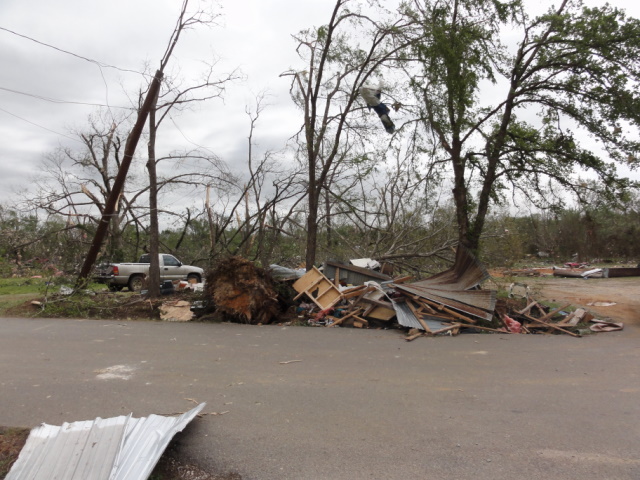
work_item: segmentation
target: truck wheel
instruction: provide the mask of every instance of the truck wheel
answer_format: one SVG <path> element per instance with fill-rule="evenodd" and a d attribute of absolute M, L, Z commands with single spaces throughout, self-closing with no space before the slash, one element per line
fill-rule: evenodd
<path fill-rule="evenodd" d="M 128 284 L 128 289 L 133 292 L 137 292 L 141 291 L 145 284 L 145 278 L 141 275 L 135 275 L 131 277 L 130 278 Z"/>
<path fill-rule="evenodd" d="M 191 283 L 190 281 L 195 279 L 196 283 L 201 283 L 201 276 L 197 274 L 193 273 L 187 276 L 187 281 Z"/>

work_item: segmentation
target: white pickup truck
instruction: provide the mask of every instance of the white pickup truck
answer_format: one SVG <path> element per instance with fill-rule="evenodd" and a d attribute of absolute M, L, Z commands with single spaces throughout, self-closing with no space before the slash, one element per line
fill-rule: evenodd
<path fill-rule="evenodd" d="M 140 291 L 145 285 L 146 279 L 148 276 L 150 264 L 150 257 L 147 253 L 140 257 L 139 263 L 126 263 L 106 264 L 100 265 L 94 278 L 97 282 L 107 284 L 110 290 L 118 291 L 127 286 L 130 291 Z M 160 276 L 160 281 L 173 280 L 194 280 L 200 284 L 204 275 L 203 269 L 195 266 L 185 265 L 172 255 L 166 254 L 159 254 Z"/>

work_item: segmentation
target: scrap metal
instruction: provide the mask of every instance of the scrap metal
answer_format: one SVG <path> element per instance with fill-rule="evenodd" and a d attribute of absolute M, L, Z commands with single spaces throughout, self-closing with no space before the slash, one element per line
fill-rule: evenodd
<path fill-rule="evenodd" d="M 415 295 L 470 315 L 491 321 L 495 309 L 496 297 L 496 292 L 489 290 L 472 290 L 490 276 L 484 267 L 467 249 L 460 245 L 457 250 L 455 263 L 453 267 L 424 280 L 407 284 L 394 286 L 399 291 Z"/>
<path fill-rule="evenodd" d="M 174 435 L 185 428 L 206 405 L 202 403 L 193 409 L 177 417 L 167 417 L 156 415 L 139 418 L 125 416 L 68 423 L 58 426 L 44 424 L 32 430 L 18 458 L 7 476 L 5 480 L 49 480 L 53 479 L 76 480 L 143 480 L 147 479 Z"/>

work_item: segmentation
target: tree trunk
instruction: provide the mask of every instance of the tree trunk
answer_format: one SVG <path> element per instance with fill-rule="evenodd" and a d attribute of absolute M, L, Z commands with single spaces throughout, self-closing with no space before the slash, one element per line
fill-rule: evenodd
<path fill-rule="evenodd" d="M 307 220 L 307 231 L 306 254 L 306 258 L 305 267 L 307 271 L 312 269 L 315 263 L 316 259 L 317 238 L 318 226 L 317 222 L 319 198 L 318 197 L 315 186 L 309 185 L 308 206 L 309 210 Z"/>
<path fill-rule="evenodd" d="M 330 196 L 328 188 L 325 191 L 325 203 L 326 225 L 326 233 L 327 237 L 326 242 L 326 246 L 330 251 L 333 246 L 332 224 L 331 207 Z M 333 175 L 331 180 L 333 181 Z"/>
<path fill-rule="evenodd" d="M 147 96 L 139 112 L 137 120 L 127 139 L 123 160 L 113 184 L 112 190 L 106 202 L 102 217 L 95 234 L 94 239 L 85 259 L 83 266 L 76 282 L 76 287 L 81 287 L 85 285 L 89 276 L 108 230 L 110 219 L 115 210 L 116 203 L 119 199 L 123 188 L 130 164 L 134 154 L 148 114 L 157 97 L 160 87 L 160 83 L 163 75 L 161 70 L 157 70 Z"/>
<path fill-rule="evenodd" d="M 150 260 L 149 275 L 147 280 L 148 294 L 150 298 L 156 298 L 160 296 L 160 277 L 159 254 L 159 228 L 157 202 L 157 178 L 156 163 L 155 146 L 157 130 L 156 125 L 155 110 L 157 101 L 156 97 L 149 115 L 149 129 L 148 158 L 147 167 L 149 174 L 149 199 L 150 217 L 149 250 Z"/>

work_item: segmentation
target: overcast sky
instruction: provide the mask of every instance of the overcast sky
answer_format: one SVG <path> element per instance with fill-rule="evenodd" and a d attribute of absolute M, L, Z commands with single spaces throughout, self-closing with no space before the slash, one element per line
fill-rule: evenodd
<path fill-rule="evenodd" d="M 86 126 L 88 115 L 97 110 L 95 106 L 47 101 L 33 96 L 69 102 L 109 105 L 114 112 L 131 105 L 124 92 L 133 93 L 146 83 L 141 74 L 123 70 L 143 71 L 146 63 L 152 71 L 157 67 L 175 23 L 182 0 L 0 0 L 0 27 L 14 32 L 0 31 L 0 203 L 8 201 L 14 190 L 27 187 L 43 156 L 59 146 L 80 146 L 69 131 Z M 221 58 L 216 70 L 222 74 L 240 68 L 247 79 L 229 88 L 224 101 L 214 100 L 199 111 L 186 114 L 176 120 L 182 133 L 175 130 L 165 140 L 169 142 L 194 143 L 211 149 L 231 165 L 244 161 L 248 130 L 245 106 L 252 105 L 256 92 L 269 90 L 271 107 L 266 110 L 256 132 L 256 140 L 263 149 L 280 149 L 300 125 L 300 114 L 293 106 L 288 94 L 289 79 L 278 76 L 289 68 L 300 66 L 291 35 L 305 28 L 326 23 L 334 4 L 334 0 L 221 0 L 219 27 L 186 32 L 170 65 L 179 68 L 185 81 L 192 81 L 203 68 L 203 63 L 216 55 Z M 613 0 L 610 4 L 626 9 L 631 16 L 640 17 L 640 2 L 629 0 Z M 69 52 L 119 68 L 100 68 L 93 63 L 42 45 L 19 35 L 26 36 Z M 603 3 L 592 0 L 587 4 L 596 5 Z"/>

